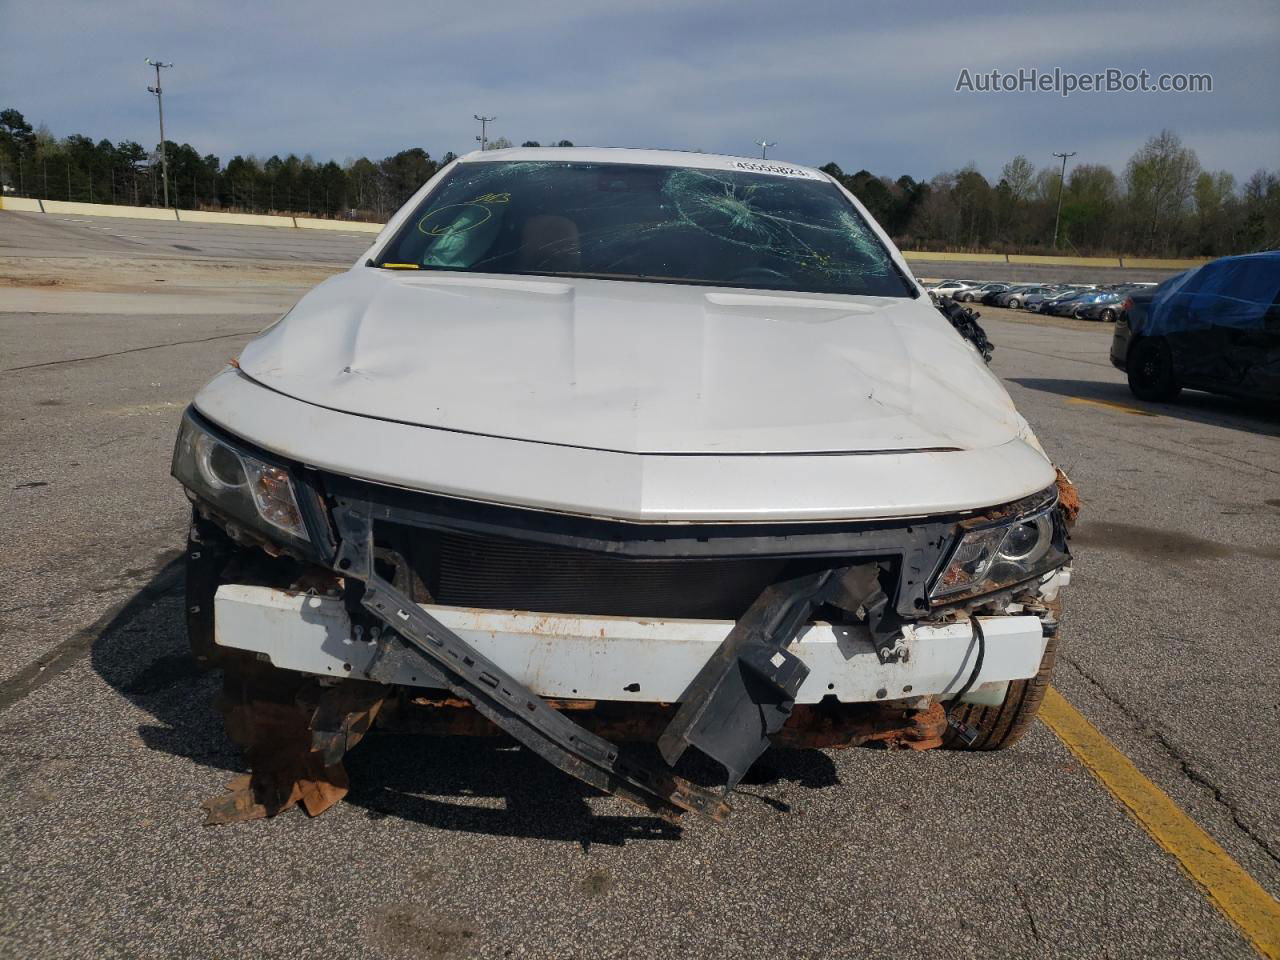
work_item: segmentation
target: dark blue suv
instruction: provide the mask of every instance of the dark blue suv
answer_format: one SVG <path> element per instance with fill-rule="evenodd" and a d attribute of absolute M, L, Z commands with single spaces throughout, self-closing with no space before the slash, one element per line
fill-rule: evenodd
<path fill-rule="evenodd" d="M 1132 293 L 1126 300 L 1117 319 L 1111 350 L 1111 363 L 1127 373 L 1130 389 L 1140 400 L 1171 401 L 1185 387 L 1276 402 L 1280 401 L 1280 250 L 1219 259 L 1170 278 L 1152 290 Z"/>

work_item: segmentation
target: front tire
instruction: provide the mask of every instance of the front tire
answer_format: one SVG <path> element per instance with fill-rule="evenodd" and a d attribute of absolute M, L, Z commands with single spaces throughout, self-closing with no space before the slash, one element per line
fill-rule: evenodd
<path fill-rule="evenodd" d="M 1164 338 L 1148 338 L 1137 339 L 1130 349 L 1126 365 L 1128 384 L 1132 393 L 1141 400 L 1152 402 L 1168 402 L 1176 398 L 1182 389 L 1176 378 L 1171 350 Z"/>
<path fill-rule="evenodd" d="M 1023 737 L 1036 717 L 1051 681 L 1056 659 L 1059 631 L 1048 638 L 1037 675 L 1027 679 L 1010 681 L 1004 701 L 998 706 L 962 703 L 954 708 L 954 717 L 977 732 L 977 739 L 967 745 L 954 728 L 948 726 L 943 737 L 943 746 L 948 749 L 971 751 L 987 751 L 1007 749 Z M 1050 607 L 1060 614 L 1060 606 L 1055 604 Z"/>
<path fill-rule="evenodd" d="M 1116 319 L 1116 312 L 1113 310 L 1108 308 L 1103 310 L 1100 315 L 1101 321 L 1107 323 L 1114 323 Z"/>

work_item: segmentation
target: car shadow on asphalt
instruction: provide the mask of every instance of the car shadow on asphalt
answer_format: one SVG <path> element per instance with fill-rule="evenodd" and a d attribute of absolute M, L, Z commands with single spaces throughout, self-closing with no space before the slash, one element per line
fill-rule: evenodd
<path fill-rule="evenodd" d="M 439 829 L 499 836 L 571 841 L 583 844 L 621 845 L 633 840 L 679 840 L 683 828 L 656 816 L 596 814 L 588 800 L 602 794 L 552 767 L 508 738 L 467 738 L 373 732 L 344 759 L 352 785 L 345 800 L 374 820 L 395 817 Z M 138 726 L 139 737 L 149 749 L 231 774 L 246 770 L 240 751 L 228 738 L 215 702 L 221 688 L 220 671 L 202 671 L 189 654 L 185 633 L 181 557 L 163 567 L 97 634 L 89 650 L 92 667 L 111 688 L 155 720 Z M 784 813 L 791 809 L 769 789 L 786 782 L 814 790 L 839 784 L 834 762 L 820 750 L 773 749 L 753 767 L 734 797 L 737 806 L 758 802 Z M 682 762 L 679 773 L 707 786 L 719 782 L 719 769 L 712 763 L 693 756 Z M 642 745 L 634 748 L 655 758 L 657 749 Z M 207 797 L 193 796 L 190 801 L 194 809 Z"/>
<path fill-rule="evenodd" d="M 346 761 L 353 785 L 346 801 L 364 808 L 372 820 L 392 815 L 442 829 L 527 838 L 579 841 L 586 849 L 590 844 L 621 845 L 630 840 L 675 840 L 681 836 L 682 827 L 657 817 L 595 814 L 587 800 L 603 794 L 555 769 L 508 738 L 439 737 L 391 734 L 369 737 Z M 819 750 L 771 749 L 758 761 L 729 800 L 736 806 L 759 802 L 780 813 L 790 813 L 791 806 L 768 790 L 786 782 L 814 790 L 840 783 L 833 760 Z M 710 760 L 688 755 L 677 768 L 680 775 L 714 790 L 723 780 L 723 772 Z M 631 744 L 623 746 L 636 760 L 659 763 L 656 747 Z"/>
<path fill-rule="evenodd" d="M 1029 389 L 1076 399 L 1093 400 L 1135 408 L 1158 416 L 1237 430 L 1265 436 L 1280 437 L 1280 405 L 1270 405 L 1266 403 L 1186 389 L 1174 401 L 1167 403 L 1151 403 L 1136 399 L 1124 383 L 1086 380 L 1012 377 L 1006 381 Z"/>

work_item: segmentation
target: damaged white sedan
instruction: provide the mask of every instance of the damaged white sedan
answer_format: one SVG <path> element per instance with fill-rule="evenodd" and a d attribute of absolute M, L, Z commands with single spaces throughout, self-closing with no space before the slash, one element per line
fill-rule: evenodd
<path fill-rule="evenodd" d="M 198 393 L 181 426 L 172 469 L 194 505 L 188 561 L 188 628 L 197 658 L 225 669 L 228 730 L 247 750 L 252 771 L 209 807 L 215 822 L 271 814 L 300 802 L 314 814 L 346 792 L 342 756 L 373 723 L 404 724 L 435 734 L 509 735 L 570 774 L 668 816 L 690 809 L 718 819 L 727 813 L 724 796 L 769 745 L 826 747 L 865 743 L 991 749 L 1012 744 L 1033 719 L 1053 666 L 1061 587 L 1068 581 L 1067 526 L 1079 504 L 986 364 L 990 347 L 970 311 L 932 304 L 887 236 L 839 183 L 812 168 L 701 154 L 606 149 L 523 149 L 475 153 L 446 167 L 403 207 L 356 266 L 316 287 Z M 690 745 L 724 768 L 722 790 L 689 782 L 675 768 Z"/>

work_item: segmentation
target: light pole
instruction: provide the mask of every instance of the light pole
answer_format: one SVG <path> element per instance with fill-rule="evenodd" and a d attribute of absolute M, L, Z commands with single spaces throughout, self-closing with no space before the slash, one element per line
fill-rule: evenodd
<path fill-rule="evenodd" d="M 475 139 L 480 142 L 482 153 L 487 147 L 487 123 L 496 121 L 497 117 L 486 117 L 479 115 L 473 115 L 475 120 L 480 121 L 482 128 L 482 133 Z"/>
<path fill-rule="evenodd" d="M 752 141 L 762 148 L 761 159 L 767 159 L 767 150 L 769 147 L 777 145 L 777 142 L 769 142 L 765 140 L 759 141 Z"/>
<path fill-rule="evenodd" d="M 1065 181 L 1065 171 L 1068 158 L 1076 156 L 1076 152 L 1062 153 L 1054 152 L 1052 156 L 1062 159 L 1062 169 L 1060 179 L 1060 184 L 1058 196 L 1053 239 L 1053 248 L 1057 250 L 1060 217 L 1064 185 Z"/>
<path fill-rule="evenodd" d="M 160 147 L 162 163 L 164 206 L 169 207 L 169 196 L 167 166 L 167 159 L 163 118 L 162 91 L 159 71 L 163 68 L 171 68 L 173 64 L 147 58 L 144 63 L 155 68 L 156 82 L 154 87 L 148 85 L 147 90 L 156 97 L 158 105 L 160 134 Z"/>

